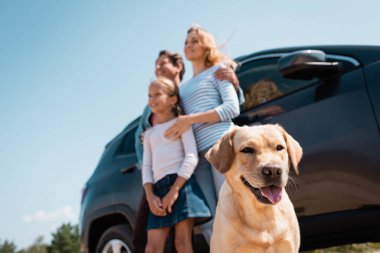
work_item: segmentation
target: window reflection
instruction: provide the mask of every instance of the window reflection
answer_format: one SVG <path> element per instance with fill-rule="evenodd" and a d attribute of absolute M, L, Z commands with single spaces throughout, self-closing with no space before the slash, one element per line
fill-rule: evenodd
<path fill-rule="evenodd" d="M 250 85 L 245 94 L 245 100 L 244 109 L 246 110 L 253 107 L 271 100 L 278 97 L 282 95 L 282 93 L 278 88 L 278 87 L 272 80 L 268 79 L 262 79 L 252 85 Z"/>
<path fill-rule="evenodd" d="M 318 79 L 304 80 L 287 79 L 282 76 L 277 67 L 278 58 L 266 58 L 244 63 L 239 69 L 237 73 L 240 83 L 245 95 L 245 103 L 242 107 L 242 111 L 245 112 L 262 104 L 296 91 L 310 85 L 318 83 Z M 265 114 L 274 115 L 280 113 L 282 110 L 272 107 L 271 110 L 269 108 L 264 110 L 265 112 L 259 114 Z"/>

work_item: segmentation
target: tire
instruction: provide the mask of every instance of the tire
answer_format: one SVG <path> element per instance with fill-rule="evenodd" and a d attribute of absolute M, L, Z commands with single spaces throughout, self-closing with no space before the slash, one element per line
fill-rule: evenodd
<path fill-rule="evenodd" d="M 132 232 L 130 228 L 126 225 L 118 225 L 108 228 L 102 235 L 96 248 L 96 253 L 133 253 L 131 240 L 132 236 Z"/>

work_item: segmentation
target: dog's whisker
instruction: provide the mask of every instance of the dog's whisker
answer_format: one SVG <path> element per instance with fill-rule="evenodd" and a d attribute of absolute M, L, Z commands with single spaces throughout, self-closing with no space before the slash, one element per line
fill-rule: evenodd
<path fill-rule="evenodd" d="M 296 181 L 295 178 L 291 177 L 288 178 L 288 184 L 287 182 L 286 188 L 292 190 L 297 190 L 298 186 Z"/>
<path fill-rule="evenodd" d="M 303 178 L 297 177 L 292 177 L 292 178 L 295 182 L 296 183 L 300 186 L 303 186 L 306 182 L 303 180 L 301 179 Z"/>
<path fill-rule="evenodd" d="M 295 177 L 289 176 L 288 180 L 288 184 L 287 184 L 286 188 L 292 190 L 299 190 L 297 189 L 306 183 L 301 179 L 297 177 Z"/>

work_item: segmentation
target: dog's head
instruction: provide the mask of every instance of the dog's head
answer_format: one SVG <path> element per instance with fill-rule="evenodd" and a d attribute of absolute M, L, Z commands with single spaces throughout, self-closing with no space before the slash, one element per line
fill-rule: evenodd
<path fill-rule="evenodd" d="M 225 175 L 227 181 L 230 185 L 234 189 L 243 187 L 253 193 L 258 201 L 265 204 L 276 204 L 281 200 L 283 188 L 287 185 L 289 169 L 292 166 L 298 175 L 298 167 L 302 154 L 302 149 L 297 141 L 292 137 L 279 125 L 261 125 L 249 127 L 248 126 L 240 127 L 236 127 L 228 132 L 207 152 L 206 157 L 209 162 L 218 170 Z"/>

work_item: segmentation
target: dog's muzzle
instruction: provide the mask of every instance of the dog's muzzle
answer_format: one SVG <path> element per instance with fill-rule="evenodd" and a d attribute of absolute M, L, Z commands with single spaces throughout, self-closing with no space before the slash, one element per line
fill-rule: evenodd
<path fill-rule="evenodd" d="M 259 202 L 266 204 L 277 204 L 282 198 L 282 187 L 280 187 L 273 185 L 257 188 L 253 187 L 244 177 L 245 176 L 241 176 L 240 178 L 243 183 L 255 196 Z"/>

